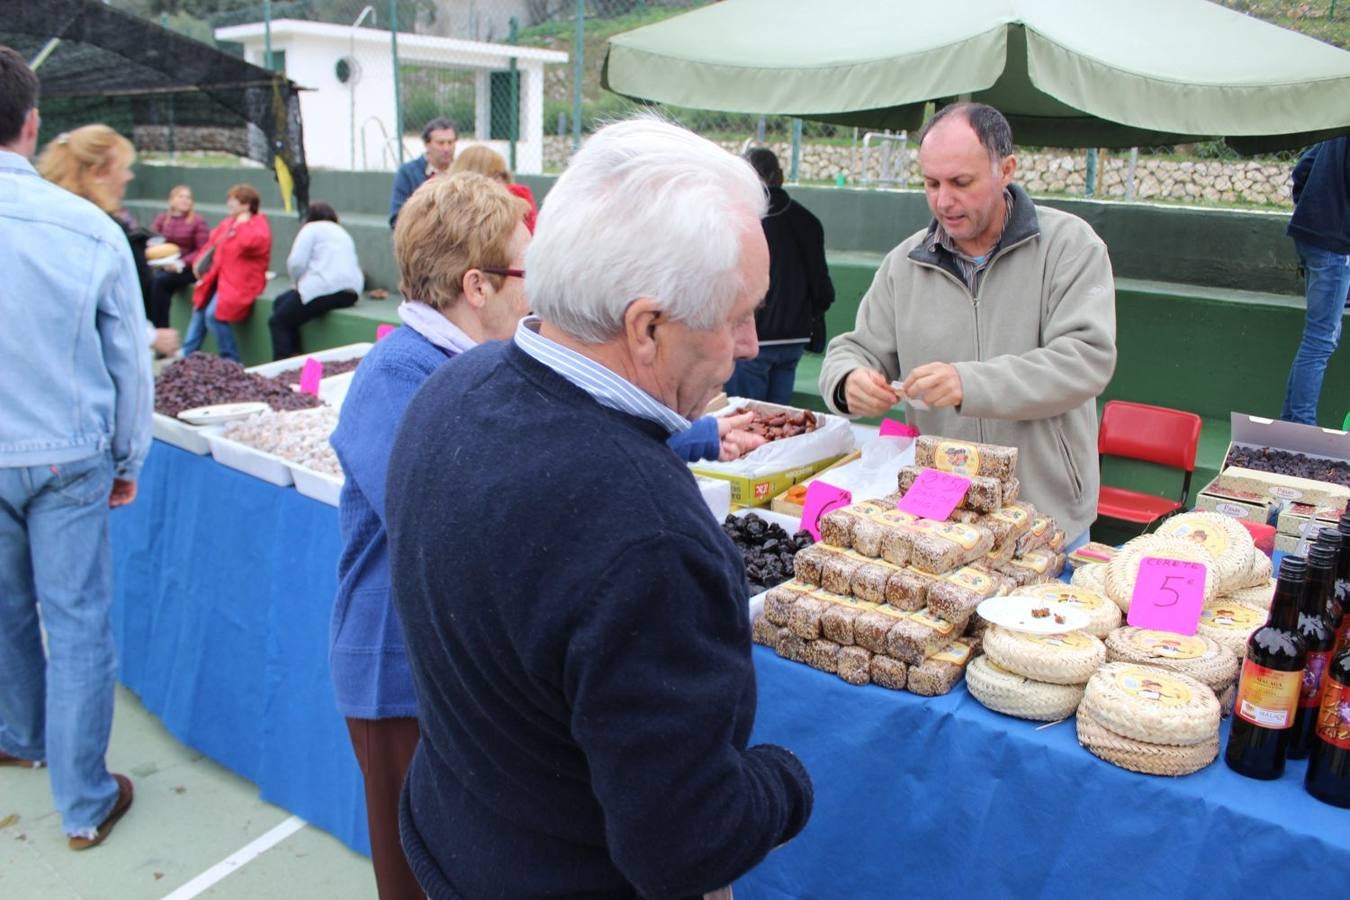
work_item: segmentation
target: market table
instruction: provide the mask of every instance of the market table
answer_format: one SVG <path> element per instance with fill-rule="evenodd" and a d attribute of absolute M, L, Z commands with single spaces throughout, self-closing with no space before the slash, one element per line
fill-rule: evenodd
<path fill-rule="evenodd" d="M 754 648 L 760 695 L 753 741 L 781 743 L 801 755 L 815 782 L 816 807 L 808 828 L 735 885 L 737 900 L 855 900 L 901 896 L 1046 896 L 1235 895 L 1256 878 L 1275 878 L 1283 891 L 1322 893 L 1350 872 L 1350 813 L 1316 802 L 1302 791 L 1303 762 L 1291 762 L 1282 780 L 1261 783 L 1236 776 L 1219 761 L 1195 775 L 1173 780 L 1137 775 L 1104 763 L 1077 746 L 1072 721 L 1043 728 L 985 710 L 963 688 L 936 699 L 854 685 Z M 259 784 L 262 796 L 324 828 L 358 850 L 367 851 L 362 787 L 327 673 L 327 635 L 339 548 L 335 509 L 157 442 L 141 479 L 139 500 L 112 517 L 117 585 L 113 616 L 124 681 L 179 739 Z"/>

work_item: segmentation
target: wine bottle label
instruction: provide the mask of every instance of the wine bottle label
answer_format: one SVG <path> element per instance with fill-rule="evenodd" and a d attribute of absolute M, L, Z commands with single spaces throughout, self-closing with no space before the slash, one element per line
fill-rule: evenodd
<path fill-rule="evenodd" d="M 1322 740 L 1341 749 L 1350 750 L 1350 687 L 1331 678 L 1327 678 L 1323 690 L 1316 728 L 1316 734 Z"/>
<path fill-rule="evenodd" d="M 1319 652 L 1309 652 L 1302 678 L 1299 705 L 1305 708 L 1318 708 L 1321 687 L 1326 669 L 1330 662 L 1331 656 L 1331 650 Z"/>
<path fill-rule="evenodd" d="M 1234 713 L 1251 724 L 1270 729 L 1284 729 L 1292 727 L 1301 692 L 1302 671 L 1287 672 L 1264 667 L 1249 659 L 1244 661 Z"/>

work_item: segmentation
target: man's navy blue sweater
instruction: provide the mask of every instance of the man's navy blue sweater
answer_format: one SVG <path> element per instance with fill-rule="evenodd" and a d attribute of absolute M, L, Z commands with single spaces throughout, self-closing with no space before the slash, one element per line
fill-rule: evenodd
<path fill-rule="evenodd" d="M 730 883 L 803 828 L 813 802 L 809 777 L 793 755 L 777 746 L 747 748 L 756 702 L 744 571 L 739 554 L 708 513 L 693 479 L 655 423 L 610 410 L 510 343 L 479 346 L 433 374 L 410 404 L 395 440 L 386 499 L 395 601 L 405 634 L 420 706 L 421 740 L 403 792 L 400 823 L 409 863 L 431 898 L 696 897 Z"/>
<path fill-rule="evenodd" d="M 1350 138 L 1345 136 L 1318 143 L 1303 154 L 1293 172 L 1293 197 L 1296 206 L 1287 230 L 1289 236 L 1333 253 L 1350 254 Z"/>

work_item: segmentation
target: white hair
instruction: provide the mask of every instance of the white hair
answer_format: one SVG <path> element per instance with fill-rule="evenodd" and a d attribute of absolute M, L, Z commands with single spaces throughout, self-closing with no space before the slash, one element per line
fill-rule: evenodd
<path fill-rule="evenodd" d="M 738 265 L 745 231 L 756 226 L 767 210 L 767 192 L 748 162 L 687 130 L 648 113 L 604 127 L 584 143 L 546 197 L 526 259 L 529 308 L 573 339 L 586 343 L 602 343 L 622 331 L 624 312 L 636 298 L 652 298 L 673 318 L 702 331 L 724 322 L 742 287 Z"/>

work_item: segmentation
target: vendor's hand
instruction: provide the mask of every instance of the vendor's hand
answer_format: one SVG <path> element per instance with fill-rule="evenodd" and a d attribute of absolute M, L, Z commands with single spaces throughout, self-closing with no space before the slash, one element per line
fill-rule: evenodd
<path fill-rule="evenodd" d="M 177 330 L 170 328 L 156 328 L 151 347 L 157 355 L 165 357 L 175 354 L 181 347 L 181 337 Z"/>
<path fill-rule="evenodd" d="M 932 409 L 959 406 L 963 399 L 963 388 L 958 370 L 951 364 L 940 362 L 934 362 L 915 367 L 909 374 L 903 384 L 902 389 L 907 397 L 923 400 Z"/>
<path fill-rule="evenodd" d="M 874 370 L 860 367 L 850 372 L 845 378 L 844 396 L 850 416 L 880 416 L 898 403 L 900 399 L 884 375 Z"/>
<path fill-rule="evenodd" d="M 109 508 L 116 508 L 128 505 L 135 500 L 137 493 L 137 483 L 133 480 L 114 478 L 109 500 Z"/>
<path fill-rule="evenodd" d="M 741 457 L 766 443 L 767 439 L 760 435 L 744 430 L 754 419 L 754 413 L 748 412 L 738 415 L 721 416 L 717 420 L 720 445 L 719 461 L 730 461 Z"/>

